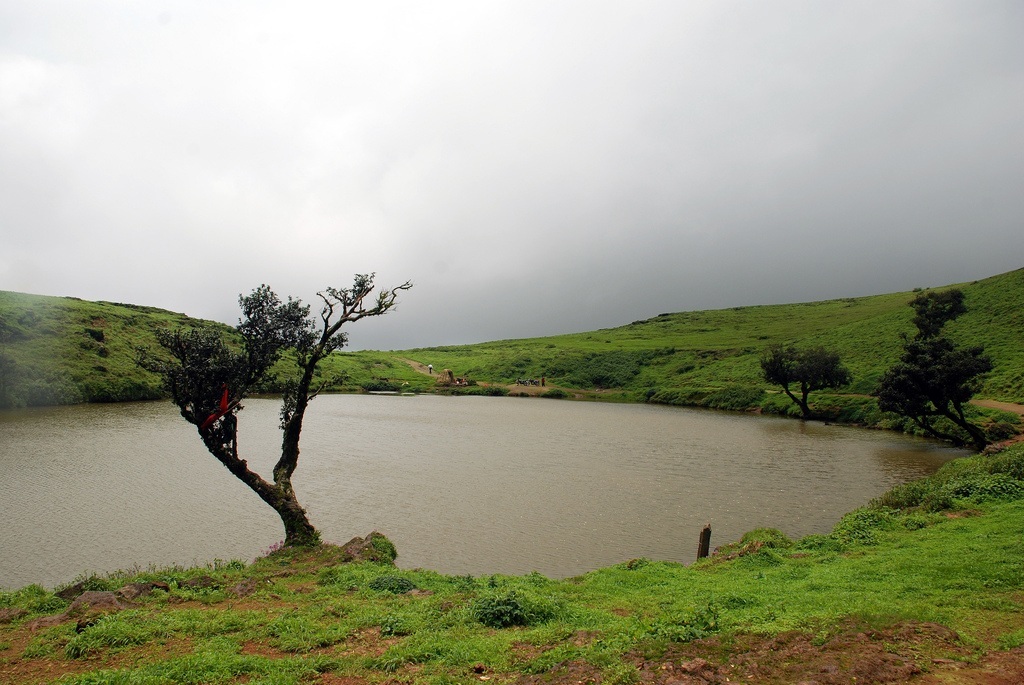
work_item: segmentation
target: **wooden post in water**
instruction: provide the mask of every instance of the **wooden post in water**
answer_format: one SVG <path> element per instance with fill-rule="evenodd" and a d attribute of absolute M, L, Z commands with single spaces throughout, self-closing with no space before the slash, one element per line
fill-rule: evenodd
<path fill-rule="evenodd" d="M 709 522 L 702 530 L 700 534 L 697 556 L 698 561 L 709 556 L 711 533 L 711 527 Z"/>

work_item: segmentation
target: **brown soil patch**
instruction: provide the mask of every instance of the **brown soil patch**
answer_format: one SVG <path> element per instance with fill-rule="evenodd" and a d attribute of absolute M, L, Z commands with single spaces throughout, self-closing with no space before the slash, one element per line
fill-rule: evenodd
<path fill-rule="evenodd" d="M 1018 685 L 1024 682 L 1024 648 L 981 654 L 962 644 L 956 633 L 938 624 L 907 622 L 880 629 L 851 624 L 824 635 L 791 632 L 772 637 L 745 635 L 713 638 L 670 647 L 662 653 L 629 653 L 624 659 L 637 669 L 640 684 L 649 685 L 720 685 L 739 682 L 766 685 L 849 685 L 853 683 L 939 685 Z M 22 625 L 7 638 L 8 648 L 0 650 L 0 683 L 51 683 L 63 676 L 104 668 L 131 668 L 192 651 L 190 639 L 145 645 L 92 658 L 69 660 L 60 652 L 48 657 L 21 659 L 22 652 L 35 634 Z M 549 672 L 540 674 L 489 674 L 483 666 L 474 671 L 474 678 L 527 685 L 599 685 L 608 675 L 599 668 L 580 660 L 559 664 Z M 343 652 L 368 657 L 380 656 L 400 638 L 386 638 L 375 628 L 356 632 L 342 644 L 313 653 Z M 272 658 L 292 656 L 260 640 L 245 643 L 242 653 Z M 512 648 L 515 663 L 527 664 L 543 654 L 546 648 L 518 642 Z M 325 674 L 315 682 L 327 685 L 364 685 L 368 680 L 357 676 Z M 598 636 L 583 630 L 568 639 L 576 645 L 587 644 Z M 414 676 L 415 666 L 398 673 L 399 680 Z"/>
<path fill-rule="evenodd" d="M 392 646 L 401 641 L 401 637 L 382 637 L 379 628 L 374 627 L 358 631 L 352 635 L 341 645 L 347 654 L 375 658 L 381 656 Z"/>
<path fill-rule="evenodd" d="M 978 406 L 997 409 L 1011 413 L 1015 413 L 1021 416 L 1024 416 L 1024 405 L 1010 403 L 991 400 L 972 400 L 971 403 Z"/>
<path fill-rule="evenodd" d="M 940 625 L 925 623 L 904 623 L 881 630 L 849 625 L 834 635 L 817 639 L 811 634 L 792 632 L 773 637 L 742 635 L 731 638 L 715 638 L 672 647 L 657 656 L 636 654 L 626 657 L 638 670 L 640 683 L 647 685 L 724 685 L 728 683 L 757 683 L 763 685 L 848 685 L 852 683 L 943 685 L 958 683 L 973 685 L 1004 685 L 1024 683 L 1024 648 L 1003 652 L 992 652 L 979 659 L 974 651 L 962 645 L 954 632 Z M 558 665 L 550 673 L 520 677 L 516 682 L 525 685 L 581 685 L 602 683 L 605 675 L 593 666 L 579 661 Z"/>

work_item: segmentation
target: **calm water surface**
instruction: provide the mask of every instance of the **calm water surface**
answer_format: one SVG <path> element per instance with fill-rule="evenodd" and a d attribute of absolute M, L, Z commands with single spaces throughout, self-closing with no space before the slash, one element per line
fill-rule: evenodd
<path fill-rule="evenodd" d="M 897 484 L 929 473 L 964 452 L 896 434 L 782 419 L 643 405 L 617 405 L 516 398 L 333 395 L 317 398 L 307 416 L 294 483 L 301 501 L 326 540 L 340 543 L 375 529 L 387 534 L 399 547 L 399 565 L 463 574 L 540 572 L 553 578 L 572 575 L 640 556 L 691 562 L 701 527 L 710 521 L 715 545 L 731 541 L 755 526 L 776 526 L 792 537 L 829 531 L 840 516 Z M 284 537 L 278 516 L 212 458 L 169 402 L 0 411 L 0 587 L 10 589 L 36 582 L 52 588 L 86 571 L 106 572 L 136 566 L 205 563 L 217 558 L 250 560 Z M 279 449 L 276 400 L 250 399 L 240 417 L 240 449 L 252 468 L 268 475 Z"/>

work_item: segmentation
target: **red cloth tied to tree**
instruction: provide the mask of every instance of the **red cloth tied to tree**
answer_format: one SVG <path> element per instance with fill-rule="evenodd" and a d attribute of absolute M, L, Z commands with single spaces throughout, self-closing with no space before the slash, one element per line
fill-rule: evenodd
<path fill-rule="evenodd" d="M 217 411 L 207 417 L 200 426 L 200 430 L 204 432 L 210 428 L 213 423 L 229 412 L 229 394 L 228 387 L 224 383 L 222 397 Z"/>

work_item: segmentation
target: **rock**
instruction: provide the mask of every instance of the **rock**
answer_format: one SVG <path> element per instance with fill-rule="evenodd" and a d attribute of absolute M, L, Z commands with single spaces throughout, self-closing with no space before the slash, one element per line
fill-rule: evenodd
<path fill-rule="evenodd" d="M 113 592 L 105 591 L 85 591 L 74 600 L 66 612 L 65 617 L 78 616 L 95 613 L 103 613 L 122 610 L 131 606 L 126 603 Z"/>
<path fill-rule="evenodd" d="M 33 632 L 42 628 L 46 628 L 62 624 L 68 620 L 67 614 L 58 614 L 60 615 L 47 616 L 32 620 L 26 624 L 29 630 Z"/>
<path fill-rule="evenodd" d="M 181 582 L 178 586 L 193 589 L 204 589 L 216 587 L 217 583 L 212 577 L 204 575 Z"/>
<path fill-rule="evenodd" d="M 125 585 L 115 591 L 116 595 L 124 600 L 129 601 L 151 594 L 153 590 L 158 589 L 169 591 L 169 585 L 162 582 L 140 582 Z"/>
<path fill-rule="evenodd" d="M 66 601 L 71 601 L 81 595 L 85 591 L 86 581 L 80 581 L 58 591 L 53 594 L 58 597 Z"/>
<path fill-rule="evenodd" d="M 343 546 L 343 550 L 350 561 L 367 561 L 389 563 L 393 563 L 396 554 L 392 543 L 381 533 L 374 531 L 364 538 L 355 537 Z"/>

